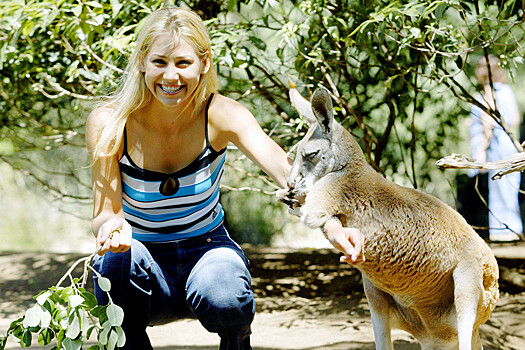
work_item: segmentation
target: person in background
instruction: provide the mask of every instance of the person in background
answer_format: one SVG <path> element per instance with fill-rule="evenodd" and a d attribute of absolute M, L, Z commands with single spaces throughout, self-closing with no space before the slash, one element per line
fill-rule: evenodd
<path fill-rule="evenodd" d="M 99 251 L 93 266 L 103 276 L 111 280 L 111 300 L 124 309 L 125 349 L 147 350 L 152 348 L 146 329 L 148 325 L 163 324 L 184 316 L 195 316 L 207 330 L 220 335 L 220 349 L 250 349 L 251 325 L 255 310 L 248 260 L 239 245 L 231 239 L 223 225 L 224 212 L 219 200 L 219 187 L 226 154 L 226 146 L 231 142 L 282 187 L 286 187 L 286 180 L 291 169 L 291 162 L 284 151 L 262 130 L 253 115 L 242 105 L 218 93 L 218 80 L 213 65 L 208 32 L 199 16 L 189 10 L 178 8 L 161 8 L 148 16 L 139 34 L 119 89 L 93 110 L 88 118 L 86 137 L 87 145 L 92 161 L 92 177 L 94 204 L 92 227 Z M 358 229 L 343 228 L 337 220 L 331 220 L 323 227 L 332 243 L 345 254 L 340 261 L 357 264 L 363 261 L 363 237 Z M 95 294 L 100 304 L 107 304 L 108 297 L 95 282 Z"/>
<path fill-rule="evenodd" d="M 489 236 L 491 241 L 516 241 L 522 234 L 523 228 L 518 197 L 520 185 L 520 174 L 516 172 L 504 176 L 497 180 L 491 180 L 498 170 L 488 170 L 488 177 Z M 520 118 L 515 96 L 510 86 L 506 84 L 506 73 L 495 56 L 490 55 L 488 60 L 484 57 L 479 60 L 475 68 L 476 77 L 483 89 L 477 100 L 488 108 L 499 111 L 500 115 L 510 128 L 516 128 L 520 123 Z M 472 156 L 479 162 L 490 162 L 504 159 L 516 153 L 517 149 L 509 136 L 499 124 L 479 107 L 474 105 L 471 110 L 471 124 L 470 128 Z M 476 175 L 479 171 L 471 171 L 470 176 Z M 492 79 L 493 85 L 489 85 Z"/>

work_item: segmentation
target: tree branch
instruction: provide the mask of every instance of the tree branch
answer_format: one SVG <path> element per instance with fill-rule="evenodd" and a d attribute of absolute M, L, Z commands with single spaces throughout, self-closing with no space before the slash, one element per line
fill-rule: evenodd
<path fill-rule="evenodd" d="M 443 169 L 476 169 L 495 170 L 504 169 L 497 173 L 491 178 L 494 180 L 499 179 L 503 176 L 510 173 L 525 170 L 525 152 L 519 152 L 505 159 L 492 162 L 479 163 L 475 159 L 459 154 L 453 154 L 439 159 L 436 163 L 437 166 Z"/>

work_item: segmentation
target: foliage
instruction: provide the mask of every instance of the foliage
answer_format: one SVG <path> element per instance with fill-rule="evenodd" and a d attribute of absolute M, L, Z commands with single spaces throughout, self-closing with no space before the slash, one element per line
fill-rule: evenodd
<path fill-rule="evenodd" d="M 300 86 L 308 90 L 322 84 L 331 91 L 335 101 L 337 117 L 358 137 L 372 165 L 378 170 L 390 176 L 406 173 L 415 188 L 421 182 L 429 183 L 434 162 L 450 149 L 450 141 L 458 138 L 458 122 L 465 114 L 461 101 L 480 105 L 475 96 L 477 82 L 472 82 L 471 61 L 491 52 L 497 54 L 506 68 L 515 68 L 523 62 L 523 50 L 520 41 L 523 37 L 522 9 L 519 1 L 512 1 L 487 3 L 483 1 L 337 1 L 312 0 L 293 2 L 249 1 L 246 6 L 241 6 L 242 22 L 218 33 L 222 43 L 219 58 L 233 68 L 224 77 L 230 80 L 241 77 L 239 71 L 243 69 L 245 95 L 265 98 L 280 116 L 295 129 L 286 145 L 293 143 L 304 129 L 301 123 L 287 107 L 288 103 L 286 96 L 288 75 L 303 82 Z"/>
<path fill-rule="evenodd" d="M 253 111 L 263 127 L 280 145 L 289 151 L 307 129 L 291 108 L 287 96 L 289 79 L 298 85 L 306 95 L 319 84 L 328 87 L 335 101 L 336 116 L 359 140 L 371 164 L 382 173 L 398 182 L 410 182 L 413 186 L 426 188 L 444 174 L 435 170 L 434 161 L 453 151 L 467 104 L 479 104 L 475 98 L 476 84 L 472 78 L 471 61 L 492 52 L 500 57 L 504 66 L 513 73 L 522 62 L 523 14 L 522 1 L 440 0 L 406 1 L 364 0 L 288 0 L 168 1 L 154 0 L 136 1 L 18 0 L 0 3 L 0 104 L 4 112 L 0 118 L 0 159 L 30 176 L 48 192 L 89 203 L 90 193 L 88 161 L 84 147 L 83 132 L 86 115 L 96 101 L 96 97 L 110 92 L 116 87 L 142 20 L 147 14 L 164 5 L 187 6 L 196 10 L 207 21 L 212 40 L 214 60 L 221 79 L 223 93 L 241 101 Z M 275 189 L 262 180 L 249 185 L 270 193 Z M 262 175 L 255 171 L 253 179 Z"/>
<path fill-rule="evenodd" d="M 57 343 L 51 349 L 80 350 L 85 340 L 89 339 L 95 330 L 97 344 L 90 346 L 89 350 L 106 349 L 111 350 L 124 345 L 126 340 L 122 325 L 124 314 L 122 308 L 112 302 L 109 292 L 111 288 L 111 283 L 107 278 L 103 277 L 90 266 L 94 254 L 76 261 L 58 283 L 34 297 L 36 301 L 35 305 L 27 310 L 24 316 L 12 322 L 4 335 L 0 337 L 0 350 L 5 349 L 8 341 L 19 344 L 23 347 L 30 347 L 32 342 L 33 334 L 38 334 L 38 343 L 43 346 L 50 344 L 54 339 Z M 104 306 L 99 305 L 94 295 L 85 289 L 89 268 L 97 275 L 97 282 L 100 288 L 107 293 L 110 302 Z M 84 270 L 81 278 L 73 278 L 72 272 L 79 263 L 84 263 Z M 69 287 L 61 287 L 62 282 L 67 278 L 72 282 Z"/>
<path fill-rule="evenodd" d="M 83 133 L 86 115 L 100 95 L 108 94 L 117 86 L 143 17 L 163 5 L 187 6 L 196 10 L 207 22 L 211 34 L 214 60 L 221 79 L 223 93 L 241 101 L 252 110 L 265 130 L 282 146 L 293 153 L 293 147 L 307 129 L 288 103 L 288 81 L 296 82 L 306 95 L 319 84 L 328 87 L 335 101 L 336 116 L 359 140 L 371 164 L 386 176 L 424 188 L 437 180 L 434 161 L 452 151 L 459 134 L 458 126 L 466 114 L 464 109 L 467 104 L 476 104 L 485 109 L 476 99 L 476 83 L 472 78 L 472 61 L 490 53 L 498 54 L 504 67 L 513 73 L 523 62 L 523 2 L 516 0 L 367 0 L 225 0 L 221 1 L 101 0 L 16 0 L 0 2 L 0 128 L 0 160 L 32 177 L 41 188 L 56 195 L 89 203 L 89 163 L 84 148 Z M 7 334 L 24 346 L 30 346 L 31 333 L 39 333 L 39 342 L 47 344 L 53 337 L 58 341 L 57 348 L 79 349 L 87 333 L 97 332 L 98 345 L 90 348 L 111 348 L 123 343 L 120 309 L 113 304 L 101 308 L 85 289 L 86 270 L 82 278 L 72 279 L 70 287 L 54 286 L 36 297 L 36 304 L 20 319 L 11 324 Z M 270 194 L 276 189 L 258 170 L 238 163 L 240 158 L 229 162 L 229 173 L 224 190 L 254 190 Z M 228 220 L 240 227 L 243 219 L 253 219 L 258 213 L 245 215 L 243 200 L 251 200 L 263 211 L 274 205 L 254 196 L 240 198 L 235 195 L 225 199 L 228 205 L 237 207 L 237 217 Z M 276 222 L 272 228 L 259 223 L 247 231 L 263 231 L 263 238 L 280 226 Z M 1 349 L 6 345 L 6 337 L 0 339 Z M 486 110 L 498 120 L 498 112 Z"/>

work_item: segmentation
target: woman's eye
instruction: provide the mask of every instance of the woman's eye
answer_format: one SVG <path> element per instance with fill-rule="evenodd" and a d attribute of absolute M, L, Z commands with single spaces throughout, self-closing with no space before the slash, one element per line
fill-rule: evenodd
<path fill-rule="evenodd" d="M 156 59 L 152 61 L 154 62 L 152 63 L 159 64 L 165 64 L 165 61 L 162 59 Z"/>
<path fill-rule="evenodd" d="M 182 60 L 177 63 L 180 66 L 187 66 L 191 65 L 192 62 L 187 60 Z"/>

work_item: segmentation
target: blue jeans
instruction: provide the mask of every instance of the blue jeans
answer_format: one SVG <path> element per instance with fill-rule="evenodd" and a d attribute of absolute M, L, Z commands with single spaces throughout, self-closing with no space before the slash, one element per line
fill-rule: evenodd
<path fill-rule="evenodd" d="M 122 307 L 125 315 L 123 326 L 127 338 L 126 345 L 121 349 L 132 349 L 145 350 L 152 349 L 146 330 L 146 326 L 164 324 L 185 317 L 196 317 L 209 332 L 218 333 L 221 339 L 219 350 L 251 349 L 249 337 L 251 332 L 250 328 L 255 312 L 255 302 L 250 288 L 251 278 L 249 271 L 249 262 L 242 250 L 229 236 L 224 227 L 220 227 L 204 235 L 176 242 L 164 243 L 149 243 L 133 240 L 131 249 L 124 253 L 109 253 L 95 258 L 93 266 L 101 275 L 110 279 L 111 283 L 110 295 L 114 303 Z M 100 305 L 108 304 L 107 294 L 99 288 L 95 280 L 95 294 Z"/>

